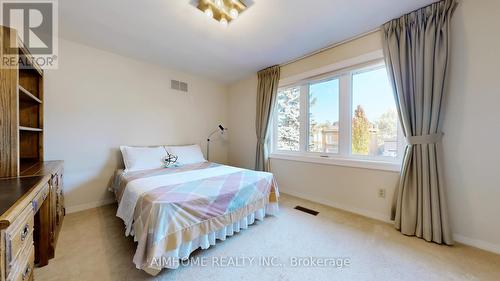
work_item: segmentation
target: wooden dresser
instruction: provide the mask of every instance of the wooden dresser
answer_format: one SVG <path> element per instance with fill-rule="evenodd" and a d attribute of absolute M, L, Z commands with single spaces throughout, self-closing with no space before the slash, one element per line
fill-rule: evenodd
<path fill-rule="evenodd" d="M 0 188 L 1 192 L 0 199 L 0 234 L 1 238 L 0 249 L 0 280 L 4 281 L 19 280 L 33 280 L 33 270 L 35 265 L 42 266 L 46 265 L 50 259 L 55 256 L 56 243 L 65 213 L 63 192 L 63 161 L 49 161 L 35 164 L 18 177 L 0 179 Z"/>
<path fill-rule="evenodd" d="M 63 191 L 63 161 L 44 161 L 43 145 L 44 137 L 43 115 L 44 111 L 44 73 L 21 40 L 16 31 L 11 28 L 0 26 L 0 218 L 0 281 L 24 281 L 33 279 L 33 266 L 45 266 L 55 255 L 56 243 L 65 213 Z M 5 62 L 18 62 L 18 64 L 5 64 Z"/>

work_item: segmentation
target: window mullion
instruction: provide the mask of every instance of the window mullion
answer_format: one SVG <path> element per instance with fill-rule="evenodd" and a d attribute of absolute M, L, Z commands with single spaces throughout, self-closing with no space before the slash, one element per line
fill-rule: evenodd
<path fill-rule="evenodd" d="M 309 83 L 300 86 L 300 152 L 303 153 L 307 152 L 308 140 L 308 130 L 309 132 L 308 120 L 309 110 L 308 105 L 309 87 Z"/>
<path fill-rule="evenodd" d="M 351 74 L 345 74 L 340 77 L 340 86 L 339 109 L 339 155 L 347 157 L 350 155 L 351 147 L 351 96 Z"/>

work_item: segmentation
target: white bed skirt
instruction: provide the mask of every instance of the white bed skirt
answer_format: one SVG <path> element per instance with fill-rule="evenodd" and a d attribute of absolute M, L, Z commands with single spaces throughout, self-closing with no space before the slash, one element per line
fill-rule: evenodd
<path fill-rule="evenodd" d="M 177 249 L 162 253 L 155 253 L 156 260 L 151 264 L 149 268 L 143 268 L 143 270 L 152 275 L 156 275 L 164 268 L 168 268 L 173 269 L 178 268 L 180 264 L 179 260 L 187 260 L 192 252 L 193 252 L 199 248 L 206 249 L 216 244 L 216 240 L 224 241 L 226 237 L 234 235 L 234 233 L 238 233 L 242 229 L 247 229 L 249 225 L 251 225 L 257 220 L 262 221 L 266 215 L 276 216 L 278 214 L 279 208 L 277 203 L 267 204 L 265 208 L 259 209 L 245 217 L 236 223 L 230 224 L 216 231 L 214 231 L 190 241 L 182 243 Z M 140 269 L 137 265 L 136 263 L 137 268 Z"/>

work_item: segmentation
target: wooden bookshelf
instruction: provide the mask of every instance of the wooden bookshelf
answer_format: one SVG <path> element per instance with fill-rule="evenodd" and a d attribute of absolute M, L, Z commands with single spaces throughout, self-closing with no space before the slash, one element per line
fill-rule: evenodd
<path fill-rule="evenodd" d="M 16 221 L 21 215 L 21 210 L 29 210 L 30 215 L 23 215 L 22 220 L 19 224 L 24 227 L 24 221 L 30 218 L 32 231 L 25 241 L 11 240 L 27 248 L 35 247 L 34 252 L 34 262 L 40 266 L 47 265 L 49 259 L 54 257 L 56 244 L 65 212 L 62 182 L 63 165 L 62 161 L 43 162 L 44 104 L 43 84 L 44 74 L 18 36 L 16 30 L 8 27 L 0 26 L 0 63 L 5 63 L 0 66 L 0 165 L 1 197 L 11 196 L 5 204 L 4 209 L 11 220 L 2 219 L 3 227 L 0 237 L 0 244 L 4 246 L 7 242 L 5 231 L 13 227 L 8 225 Z M 25 263 L 21 263 L 31 251 L 23 251 L 7 263 L 6 258 L 5 247 L 0 247 L 0 280 L 18 280 L 20 276 L 17 271 L 13 270 L 6 275 L 6 267 L 23 269 L 23 280 L 33 280 L 32 267 L 25 272 Z M 27 65 L 21 64 L 27 61 Z"/>
<path fill-rule="evenodd" d="M 23 44 L 14 30 L 7 27 L 0 27 L 0 39 L 4 42 L 13 42 L 11 38 L 17 38 L 17 48 L 6 48 L 2 45 L 0 55 L 3 59 L 4 56 L 18 58 L 14 61 L 19 61 L 19 57 L 24 61 L 29 61 L 31 65 L 6 68 L 0 69 L 2 78 L 0 84 L 1 93 L 0 106 L 0 113 L 2 120 L 0 127 L 0 139 L 2 142 L 0 149 L 0 177 L 10 177 L 17 176 L 26 169 L 43 160 L 43 71 L 34 61 L 30 60 L 31 56 L 28 50 Z"/>

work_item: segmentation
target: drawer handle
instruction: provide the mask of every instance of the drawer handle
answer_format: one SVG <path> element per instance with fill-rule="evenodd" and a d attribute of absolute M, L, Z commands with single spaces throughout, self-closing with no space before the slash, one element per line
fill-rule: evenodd
<path fill-rule="evenodd" d="M 26 224 L 23 229 L 21 233 L 21 241 L 24 241 L 27 237 L 29 233 L 29 224 Z"/>
<path fill-rule="evenodd" d="M 27 279 L 28 278 L 31 271 L 30 265 L 28 264 L 26 269 L 25 270 L 22 275 L 22 279 L 23 281 Z"/>

